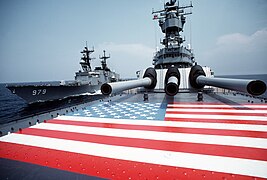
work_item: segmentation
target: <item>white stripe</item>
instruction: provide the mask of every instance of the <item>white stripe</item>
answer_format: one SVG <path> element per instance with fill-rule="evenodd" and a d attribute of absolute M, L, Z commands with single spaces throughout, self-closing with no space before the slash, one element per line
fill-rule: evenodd
<path fill-rule="evenodd" d="M 267 116 L 267 110 L 244 110 L 228 109 L 200 109 L 202 108 L 198 109 L 194 109 L 178 108 L 169 108 L 165 111 L 168 112 L 199 112 L 204 113 L 202 112 L 208 113 L 212 112 L 223 113 L 230 113 L 245 114 L 250 113 L 261 114 L 266 114 Z M 263 116 L 265 115 L 261 115 Z"/>
<path fill-rule="evenodd" d="M 166 113 L 165 117 L 172 118 L 180 118 L 185 119 L 183 118 L 196 119 L 212 119 L 229 120 L 245 120 L 256 121 L 254 120 L 261 121 L 267 121 L 267 116 L 243 116 L 225 115 L 212 115 L 194 114 L 174 114 Z"/>
<path fill-rule="evenodd" d="M 12 134 L 0 138 L 1 141 L 39 147 L 52 149 L 95 156 L 119 159 L 133 161 L 137 162 L 141 162 L 164 165 L 178 167 L 182 167 L 194 169 L 200 169 L 204 170 L 228 173 L 245 175 L 249 176 L 267 178 L 267 161 L 252 160 L 246 159 L 225 157 L 205 155 L 186 153 L 177 152 L 160 150 L 155 150 L 140 148 L 117 146 L 92 143 L 52 138 L 19 134 Z"/>
<path fill-rule="evenodd" d="M 257 104 L 253 105 L 249 104 L 237 105 L 232 105 L 218 104 L 214 105 L 216 104 L 168 104 L 168 107 L 194 107 L 205 108 L 203 107 L 208 108 L 256 108 L 263 109 L 267 108 L 267 105 L 255 105 Z"/>
<path fill-rule="evenodd" d="M 194 143 L 213 144 L 223 145 L 238 146 L 247 147 L 260 148 L 267 149 L 267 139 L 261 138 L 242 137 L 228 136 L 211 135 L 189 134 L 185 133 L 161 132 L 154 131 L 134 130 L 115 129 L 111 128 L 88 127 L 82 126 L 66 125 L 47 123 L 43 123 L 30 127 L 32 128 L 48 130 L 63 131 L 68 132 L 81 133 L 99 135 L 132 138 L 138 138 L 143 139 L 160 140 L 178 142 L 187 142 Z"/>
<path fill-rule="evenodd" d="M 196 122 L 187 122 L 167 121 L 162 121 L 152 120 L 154 121 L 148 120 L 136 120 L 122 119 L 102 118 L 85 117 L 69 116 L 60 116 L 55 119 L 67 121 L 89 122 L 102 123 L 109 123 L 127 125 L 136 125 L 153 126 L 157 126 L 176 127 L 197 128 L 221 129 L 234 130 L 239 130 L 256 131 L 267 132 L 267 126 L 265 125 L 258 125 L 238 124 L 217 123 Z"/>

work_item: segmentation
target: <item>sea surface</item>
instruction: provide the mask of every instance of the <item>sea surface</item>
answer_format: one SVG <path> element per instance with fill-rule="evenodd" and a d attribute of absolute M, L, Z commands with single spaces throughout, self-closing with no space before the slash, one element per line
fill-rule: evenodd
<path fill-rule="evenodd" d="M 39 111 L 38 107 L 37 109 L 30 108 L 25 101 L 17 96 L 11 93 L 6 87 L 7 84 L 0 84 L 0 127 L 2 123 L 3 124 L 17 120 L 23 117 L 30 116 L 31 114 L 35 114 Z M 234 75 L 216 76 L 219 77 L 235 78 L 240 79 L 258 79 L 264 81 L 267 85 L 267 74 L 261 74 L 257 75 Z M 60 82 L 56 81 L 53 81 L 55 82 L 46 82 L 52 84 L 57 84 Z M 267 92 L 266 92 L 261 96 L 267 98 Z M 49 107 L 52 108 L 57 108 L 59 107 L 53 106 Z M 39 84 L 37 83 L 29 83 L 32 84 Z"/>
<path fill-rule="evenodd" d="M 11 93 L 6 87 L 8 83 L 0 83 L 0 125 L 5 123 L 13 121 L 19 119 L 27 114 L 29 114 L 32 112 L 27 112 L 29 108 L 26 102 L 22 99 L 14 94 Z M 44 82 L 33 82 L 31 83 L 9 83 L 10 85 L 14 84 L 21 85 L 27 84 L 34 85 L 44 84 Z M 47 83 L 55 85 L 61 83 L 58 81 L 55 81 L 51 82 L 47 82 Z"/>
<path fill-rule="evenodd" d="M 63 100 L 58 101 L 54 101 L 44 104 L 33 105 L 29 105 L 22 99 L 14 94 L 13 94 L 6 88 L 7 84 L 0 83 L 0 126 L 6 123 L 22 119 L 23 118 L 32 117 L 33 115 L 37 115 L 42 113 L 68 107 L 83 103 L 102 98 L 102 95 L 82 95 L 80 96 L 67 98 Z M 51 82 L 43 82 L 21 83 L 11 83 L 8 85 L 14 85 L 12 84 L 21 85 L 42 85 L 47 84 L 54 85 L 58 85 L 61 83 L 58 81 L 55 81 Z"/>

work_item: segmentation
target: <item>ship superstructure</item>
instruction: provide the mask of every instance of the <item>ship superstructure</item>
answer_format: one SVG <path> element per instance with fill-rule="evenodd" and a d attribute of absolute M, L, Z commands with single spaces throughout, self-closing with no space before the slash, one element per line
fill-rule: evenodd
<path fill-rule="evenodd" d="M 102 67 L 96 67 L 93 71 L 90 61 L 95 58 L 89 57 L 94 51 L 94 49 L 90 49 L 86 46 L 82 52 L 81 51 L 82 55 L 80 63 L 82 70 L 75 73 L 75 80 L 67 81 L 61 81 L 57 84 L 44 83 L 28 84 L 22 84 L 24 85 L 16 84 L 8 85 L 7 87 L 12 93 L 17 95 L 23 99 L 29 104 L 42 103 L 49 101 L 52 101 L 64 99 L 70 97 L 84 95 L 92 95 L 96 93 L 100 90 L 100 86 L 104 83 L 111 82 L 115 82 L 119 80 L 119 74 L 112 71 L 108 68 L 106 62 L 104 65 L 102 62 Z M 104 58 L 105 56 L 105 50 L 104 52 Z"/>
<path fill-rule="evenodd" d="M 162 32 L 165 35 L 161 43 L 164 47 L 155 53 L 153 60 L 153 64 L 157 74 L 157 80 L 158 82 L 153 91 L 164 92 L 166 85 L 168 76 L 171 72 L 167 73 L 168 69 L 174 69 L 177 79 L 177 84 L 179 84 L 179 88 L 177 90 L 173 90 L 170 94 L 174 95 L 180 92 L 185 92 L 196 91 L 192 87 L 189 80 L 189 76 L 191 69 L 196 63 L 194 57 L 193 51 L 191 48 L 190 44 L 184 45 L 185 40 L 182 36 L 183 29 L 186 22 L 186 16 L 192 14 L 191 12 L 186 12 L 193 7 L 192 4 L 185 6 L 180 6 L 176 1 L 172 1 L 168 2 L 164 5 L 164 9 L 152 12 L 153 16 L 153 20 L 158 20 Z M 204 67 L 202 68 L 205 73 L 207 77 L 213 77 L 213 73 L 210 67 Z M 138 72 L 139 77 L 143 77 L 145 70 Z M 206 86 L 204 90 L 212 90 L 210 86 Z M 141 87 L 141 91 L 143 90 Z"/>
<path fill-rule="evenodd" d="M 154 57 L 153 61 L 153 65 L 154 65 L 156 69 L 166 69 L 170 67 L 185 68 L 193 66 L 194 62 L 194 56 L 192 50 L 190 49 L 190 45 L 187 47 L 183 46 L 184 39 L 181 37 L 181 33 L 183 30 L 184 25 L 186 21 L 186 16 L 192 13 L 185 12 L 186 9 L 193 7 L 192 4 L 189 6 L 180 7 L 174 2 L 166 3 L 163 10 L 157 11 L 153 11 L 152 14 L 154 14 L 154 20 L 158 20 L 161 31 L 166 35 L 161 43 L 165 47 L 158 51 Z"/>

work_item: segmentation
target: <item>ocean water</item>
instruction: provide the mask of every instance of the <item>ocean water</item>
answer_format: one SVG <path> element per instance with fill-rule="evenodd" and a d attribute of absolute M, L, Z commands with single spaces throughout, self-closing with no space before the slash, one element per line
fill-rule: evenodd
<path fill-rule="evenodd" d="M 83 95 L 83 96 L 67 98 L 63 100 L 50 102 L 45 104 L 40 104 L 37 106 L 28 105 L 24 100 L 14 94 L 11 93 L 6 87 L 7 84 L 0 84 L 0 127 L 2 123 L 3 124 L 14 121 L 24 118 L 29 117 L 40 114 L 44 112 L 48 112 L 54 110 L 62 108 L 64 108 L 83 103 L 102 98 L 102 95 L 97 95 L 91 96 Z M 43 84 L 57 85 L 61 82 L 57 81 L 56 81 L 51 82 L 29 83 L 10 83 L 13 84 L 17 84 L 24 85 L 22 84 L 38 85 Z"/>
<path fill-rule="evenodd" d="M 6 88 L 6 84 L 0 84 L 0 125 L 9 122 L 14 121 L 26 116 L 31 116 L 31 114 L 35 114 L 41 111 L 45 111 L 48 109 L 46 108 L 41 108 L 39 107 L 34 109 L 34 108 L 28 106 L 26 102 L 17 96 L 13 94 Z M 259 75 L 235 75 L 229 76 L 231 75 L 223 76 L 217 76 L 220 77 L 234 78 L 241 79 L 258 79 L 264 81 L 267 85 L 267 74 L 261 74 Z M 64 103 L 60 103 L 62 104 L 50 104 L 49 107 L 51 109 L 55 108 L 59 108 L 59 106 L 68 106 Z M 54 82 L 48 82 L 51 84 L 57 84 L 60 82 L 56 81 Z M 267 98 L 267 92 L 261 96 Z M 29 83 L 32 84 L 39 84 L 37 83 Z M 79 103 L 76 100 L 75 103 Z"/>
<path fill-rule="evenodd" d="M 0 84 L 0 124 L 1 124 L 5 122 L 11 121 L 20 117 L 19 112 L 23 110 L 28 105 L 22 99 L 17 96 L 13 94 L 6 88 L 6 84 Z"/>

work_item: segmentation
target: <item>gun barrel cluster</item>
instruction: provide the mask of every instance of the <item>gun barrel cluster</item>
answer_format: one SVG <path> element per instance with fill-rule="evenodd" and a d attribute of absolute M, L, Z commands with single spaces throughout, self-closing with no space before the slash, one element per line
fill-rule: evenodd
<path fill-rule="evenodd" d="M 246 93 L 257 96 L 263 94 L 266 90 L 266 85 L 263 81 L 259 80 L 236 79 L 226 78 L 221 78 L 207 77 L 202 67 L 198 65 L 194 65 L 191 69 L 189 75 L 189 81 L 192 88 L 197 89 L 203 89 L 205 85 L 212 86 Z M 125 81 L 110 83 L 106 83 L 101 86 L 101 90 L 102 94 L 107 95 L 114 93 L 116 93 L 134 88 L 141 87 L 148 89 L 155 89 L 157 82 L 157 71 L 153 68 L 147 68 L 144 74 L 143 78 L 136 80 Z M 167 71 L 165 75 L 165 83 L 164 90 L 167 95 L 171 96 L 175 96 L 179 92 L 179 88 L 181 79 L 179 69 L 175 67 L 170 67 Z"/>

